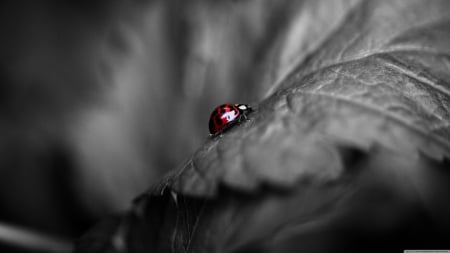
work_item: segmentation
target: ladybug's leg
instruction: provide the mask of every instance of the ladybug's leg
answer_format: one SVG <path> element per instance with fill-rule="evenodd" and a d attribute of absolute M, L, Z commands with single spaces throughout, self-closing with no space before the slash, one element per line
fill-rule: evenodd
<path fill-rule="evenodd" d="M 218 138 L 216 137 L 222 138 L 223 136 L 223 130 L 221 130 L 213 134 L 211 134 L 209 135 L 213 138 Z"/>
<path fill-rule="evenodd" d="M 247 121 L 251 120 L 247 117 L 247 113 L 243 113 L 239 116 L 242 117 L 238 120 L 241 121 L 242 121 L 242 118 Z"/>

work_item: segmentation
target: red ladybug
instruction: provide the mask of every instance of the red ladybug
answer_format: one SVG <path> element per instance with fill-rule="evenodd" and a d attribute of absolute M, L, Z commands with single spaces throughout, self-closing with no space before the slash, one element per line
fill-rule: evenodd
<path fill-rule="evenodd" d="M 241 122 L 243 118 L 245 120 L 247 114 L 253 111 L 251 107 L 245 104 L 224 104 L 219 106 L 212 112 L 209 123 L 209 130 L 212 135 L 216 135 L 223 132 L 237 123 Z"/>

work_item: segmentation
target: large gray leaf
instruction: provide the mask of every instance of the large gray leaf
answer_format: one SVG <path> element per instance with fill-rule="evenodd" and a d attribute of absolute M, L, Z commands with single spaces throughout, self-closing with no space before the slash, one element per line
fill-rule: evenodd
<path fill-rule="evenodd" d="M 450 77 L 448 73 L 450 34 L 448 30 L 447 9 L 431 5 L 421 9 L 419 17 L 417 11 L 418 6 L 413 4 L 396 6 L 405 13 L 414 12 L 414 17 L 399 21 L 399 12 L 389 11 L 393 7 L 387 3 L 362 2 L 349 13 L 346 21 L 315 54 L 311 55 L 281 86 L 278 91 L 260 104 L 258 111 L 250 121 L 222 138 L 209 141 L 167 182 L 168 186 L 181 193 L 205 195 L 213 194 L 220 181 L 239 188 L 255 188 L 262 181 L 284 185 L 295 182 L 299 176 L 309 172 L 317 176 L 336 178 L 342 171 L 333 143 L 345 143 L 366 150 L 375 143 L 408 154 L 414 154 L 417 149 L 440 160 L 444 154 L 450 154 L 450 116 L 449 91 Z M 386 16 L 381 20 L 374 17 Z"/>
<path fill-rule="evenodd" d="M 93 233 L 87 235 L 78 248 L 96 250 L 88 244 L 94 242 L 111 251 L 148 252 L 358 252 L 374 250 L 399 250 L 415 248 L 449 248 L 450 220 L 448 216 L 450 206 L 447 197 L 450 192 L 450 175 L 448 158 L 450 154 L 450 63 L 449 59 L 450 31 L 450 1 L 360 1 L 351 3 L 340 23 L 330 24 L 333 28 L 309 54 L 296 63 L 294 70 L 272 88 L 274 92 L 259 104 L 249 120 L 235 127 L 220 137 L 210 139 L 179 168 L 165 178 L 161 184 L 138 199 L 133 209 L 110 234 L 111 240 L 100 239 Z M 317 8 L 316 4 L 306 2 L 304 8 Z M 329 3 L 323 0 L 319 5 L 326 9 Z M 327 19 L 323 16 L 317 16 L 318 24 Z"/>

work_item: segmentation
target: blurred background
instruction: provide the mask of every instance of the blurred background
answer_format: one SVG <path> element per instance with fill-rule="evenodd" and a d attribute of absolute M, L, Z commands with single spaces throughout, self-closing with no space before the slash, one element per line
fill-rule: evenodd
<path fill-rule="evenodd" d="M 218 105 L 224 103 L 244 103 L 255 104 L 263 98 L 272 84 L 283 75 L 282 70 L 293 61 L 291 54 L 281 55 L 277 53 L 285 28 L 304 1 L 107 1 L 34 1 L 20 0 L 1 2 L 0 91 L 0 247 L 1 252 L 47 249 L 58 251 L 69 250 L 72 242 L 103 216 L 126 211 L 135 196 L 149 188 L 170 170 L 175 168 L 208 138 L 207 125 L 211 111 Z M 294 48 L 308 47 L 308 42 L 298 42 Z"/>

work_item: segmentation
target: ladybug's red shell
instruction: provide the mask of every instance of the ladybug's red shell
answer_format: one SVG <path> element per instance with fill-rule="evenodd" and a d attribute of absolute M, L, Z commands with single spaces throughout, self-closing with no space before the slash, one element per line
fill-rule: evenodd
<path fill-rule="evenodd" d="M 237 120 L 238 120 L 240 115 L 241 115 L 241 111 L 236 105 L 232 104 L 224 104 L 219 106 L 212 112 L 209 123 L 209 130 L 211 134 L 215 134 L 221 131 L 222 131 L 228 126 Z"/>

